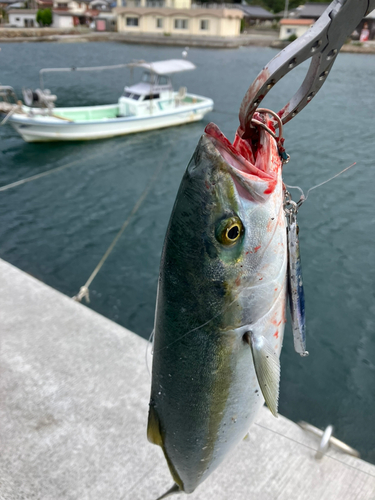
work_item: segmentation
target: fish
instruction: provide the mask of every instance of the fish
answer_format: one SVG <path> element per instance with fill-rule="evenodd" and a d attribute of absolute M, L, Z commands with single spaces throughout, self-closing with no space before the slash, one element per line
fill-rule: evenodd
<path fill-rule="evenodd" d="M 151 393 L 149 407 L 147 434 L 149 441 L 161 447 L 175 484 L 160 499 L 179 492 L 191 493 L 217 468 L 246 435 L 265 401 L 271 412 L 277 417 L 280 370 L 279 359 L 283 340 L 287 291 L 287 254 L 286 223 L 283 205 L 282 163 L 276 141 L 270 133 L 259 126 L 255 137 L 245 139 L 239 128 L 232 144 L 214 123 L 210 123 L 201 138 L 184 174 L 171 215 L 162 252 L 155 313 Z M 274 131 L 272 120 L 256 112 L 256 117 Z"/>

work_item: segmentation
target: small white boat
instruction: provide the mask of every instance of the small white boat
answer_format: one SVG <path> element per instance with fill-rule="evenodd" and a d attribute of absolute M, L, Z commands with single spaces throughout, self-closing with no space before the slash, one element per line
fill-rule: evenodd
<path fill-rule="evenodd" d="M 116 104 L 96 106 L 54 108 L 55 97 L 48 90 L 24 91 L 25 104 L 14 104 L 10 112 L 4 103 L 3 109 L 9 113 L 6 119 L 26 142 L 89 140 L 105 138 L 173 126 L 200 120 L 213 109 L 214 102 L 209 98 L 187 93 L 185 86 L 176 93 L 173 89 L 170 74 L 195 69 L 194 64 L 184 59 L 178 59 L 150 63 L 140 62 L 117 66 L 142 67 L 144 71 L 141 81 L 124 89 L 124 93 Z M 65 68 L 41 70 L 41 74 L 48 71 L 84 71 L 96 69 L 106 69 L 111 67 L 99 68 Z M 7 95 L 11 95 L 8 89 Z"/>

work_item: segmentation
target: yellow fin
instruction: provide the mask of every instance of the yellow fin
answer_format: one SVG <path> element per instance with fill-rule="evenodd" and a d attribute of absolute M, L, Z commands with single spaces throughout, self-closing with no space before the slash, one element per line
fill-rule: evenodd
<path fill-rule="evenodd" d="M 156 445 L 163 446 L 163 443 L 160 431 L 160 425 L 158 416 L 154 406 L 150 405 L 149 410 L 148 422 L 147 433 L 147 437 L 150 442 Z"/>
<path fill-rule="evenodd" d="M 180 491 L 184 491 L 183 484 L 181 479 L 170 459 L 164 447 L 163 439 L 161 434 L 160 425 L 160 421 L 156 410 L 154 406 L 150 404 L 149 411 L 147 433 L 147 438 L 152 444 L 159 445 L 162 449 L 172 476 L 176 484 L 171 490 L 166 493 L 171 494 L 177 492 L 178 487 Z M 164 499 L 164 496 L 160 497 Z"/>

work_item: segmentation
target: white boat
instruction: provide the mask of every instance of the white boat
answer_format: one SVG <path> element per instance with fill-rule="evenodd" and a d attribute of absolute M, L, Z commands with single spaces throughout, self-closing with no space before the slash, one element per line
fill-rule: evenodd
<path fill-rule="evenodd" d="M 170 74 L 195 69 L 194 64 L 184 59 L 176 59 L 150 63 L 140 62 L 115 66 L 120 67 L 126 66 L 143 68 L 144 72 L 140 82 L 124 88 L 124 92 L 116 104 L 95 106 L 57 108 L 53 106 L 56 99 L 48 90 L 25 91 L 24 96 L 25 104 L 13 104 L 11 111 L 4 105 L 9 105 L 9 101 L 2 106 L 8 113 L 6 119 L 26 142 L 89 140 L 106 138 L 133 133 L 173 126 L 200 120 L 213 109 L 214 102 L 209 98 L 187 93 L 185 86 L 176 93 L 173 89 Z M 41 70 L 41 74 L 50 71 L 82 71 L 112 67 L 102 67 L 100 68 L 65 68 Z M 7 90 L 8 97 L 11 92 Z"/>

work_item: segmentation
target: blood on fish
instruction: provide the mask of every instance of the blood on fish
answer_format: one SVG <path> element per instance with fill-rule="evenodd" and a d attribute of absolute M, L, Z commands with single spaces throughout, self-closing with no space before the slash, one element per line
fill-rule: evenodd
<path fill-rule="evenodd" d="M 233 146 L 229 141 L 215 124 L 209 123 L 205 129 L 205 133 L 218 141 L 225 149 L 236 157 L 238 163 L 235 167 L 246 175 L 255 176 L 267 182 L 268 187 L 265 189 L 264 194 L 271 194 L 275 189 L 277 182 L 277 177 L 273 172 L 269 173 L 260 168 L 269 164 L 268 158 L 264 158 L 265 161 L 258 161 L 254 162 L 249 159 L 253 157 L 253 151 L 250 143 L 247 141 L 241 138 L 240 129 L 238 129 Z M 259 147 L 261 150 L 261 144 L 258 143 L 256 154 L 259 155 Z"/>
<path fill-rule="evenodd" d="M 279 333 L 277 330 L 273 336 L 276 338 L 278 338 L 279 334 Z"/>
<path fill-rule="evenodd" d="M 255 253 L 262 247 L 260 245 L 254 248 L 254 253 Z"/>

